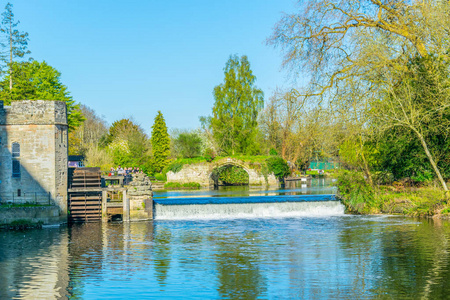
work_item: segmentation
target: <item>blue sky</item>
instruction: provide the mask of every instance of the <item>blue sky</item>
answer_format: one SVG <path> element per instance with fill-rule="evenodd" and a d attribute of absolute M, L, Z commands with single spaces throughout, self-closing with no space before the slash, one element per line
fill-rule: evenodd
<path fill-rule="evenodd" d="M 67 85 L 75 100 L 92 108 L 110 123 L 121 118 L 131 117 L 149 133 L 158 109 L 162 111 L 169 128 L 198 128 L 198 116 L 210 115 L 214 100 L 212 95 L 213 87 L 223 82 L 223 69 L 230 54 L 247 55 L 257 79 L 256 85 L 264 91 L 266 101 L 276 87 L 289 85 L 287 72 L 281 69 L 282 55 L 280 50 L 266 45 L 265 41 L 270 35 L 275 24 L 281 17 L 283 12 L 294 12 L 295 0 L 194 0 L 190 1 L 150 0 L 119 1 L 111 0 L 29 0 L 25 1 L 11 1 L 16 19 L 21 21 L 19 29 L 29 33 L 31 57 L 40 61 L 44 60 L 62 73 L 62 82 Z"/>

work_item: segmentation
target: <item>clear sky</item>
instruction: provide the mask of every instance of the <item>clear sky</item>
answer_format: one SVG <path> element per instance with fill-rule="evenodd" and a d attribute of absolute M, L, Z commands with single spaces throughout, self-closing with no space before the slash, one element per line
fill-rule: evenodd
<path fill-rule="evenodd" d="M 20 21 L 19 29 L 29 33 L 31 57 L 40 61 L 44 60 L 62 73 L 62 81 L 69 89 L 75 100 L 92 108 L 110 123 L 121 118 L 131 117 L 149 133 L 158 109 L 162 111 L 169 128 L 193 129 L 199 126 L 198 116 L 210 115 L 214 100 L 212 95 L 213 87 L 223 82 L 223 69 L 230 54 L 247 55 L 257 80 L 256 85 L 264 91 L 266 101 L 277 86 L 286 86 L 288 82 L 287 73 L 281 69 L 282 54 L 279 50 L 265 44 L 266 38 L 270 36 L 275 23 L 281 18 L 283 12 L 294 12 L 295 0 L 131 0 L 125 1 L 101 0 L 28 0 L 24 1 L 11 1 L 16 19 Z M 2 8 L 7 3 L 2 1 Z"/>

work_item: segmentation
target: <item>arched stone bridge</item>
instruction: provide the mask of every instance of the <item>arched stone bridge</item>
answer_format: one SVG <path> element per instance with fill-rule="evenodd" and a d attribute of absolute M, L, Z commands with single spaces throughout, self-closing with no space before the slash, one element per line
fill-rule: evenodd
<path fill-rule="evenodd" d="M 215 184 L 212 175 L 215 169 L 225 166 L 237 166 L 242 168 L 249 174 L 249 185 L 264 185 L 277 186 L 278 182 L 276 178 L 273 174 L 268 174 L 266 177 L 261 171 L 262 167 L 260 163 L 247 162 L 239 159 L 228 157 L 226 157 L 210 163 L 206 162 L 197 163 L 195 164 L 183 165 L 183 168 L 179 172 L 175 173 L 170 170 L 167 174 L 167 182 L 180 182 L 178 183 L 196 182 L 203 186 L 209 186 Z"/>

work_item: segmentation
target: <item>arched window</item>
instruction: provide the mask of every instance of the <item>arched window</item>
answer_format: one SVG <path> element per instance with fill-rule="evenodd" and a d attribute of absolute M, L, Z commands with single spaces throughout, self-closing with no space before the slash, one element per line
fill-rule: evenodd
<path fill-rule="evenodd" d="M 18 143 L 13 143 L 12 146 L 12 177 L 19 178 L 20 178 L 21 174 L 20 173 L 20 144 Z"/>

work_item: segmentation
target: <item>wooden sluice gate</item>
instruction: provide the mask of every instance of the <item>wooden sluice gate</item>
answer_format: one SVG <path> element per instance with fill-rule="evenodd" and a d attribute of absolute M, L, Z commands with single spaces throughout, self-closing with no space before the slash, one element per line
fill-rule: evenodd
<path fill-rule="evenodd" d="M 69 173 L 69 195 L 68 199 L 69 201 L 68 205 L 69 213 L 69 222 L 97 222 L 101 221 L 102 211 L 101 175 L 100 168 L 78 168 L 74 169 L 71 169 Z"/>
<path fill-rule="evenodd" d="M 103 189 L 102 194 L 102 203 L 103 213 L 102 220 L 105 222 L 111 221 L 115 216 L 119 216 L 124 221 L 129 221 L 130 219 L 129 200 L 127 196 L 127 189 L 124 187 L 109 187 Z"/>
<path fill-rule="evenodd" d="M 135 176 L 135 185 L 131 188 L 135 195 L 130 199 L 127 186 L 122 186 L 123 182 L 123 177 L 113 176 L 101 176 L 101 172 L 100 168 L 72 168 L 69 172 L 68 206 L 69 212 L 69 222 L 107 222 L 119 217 L 122 221 L 139 220 L 147 220 L 152 218 L 151 182 L 146 175 L 140 174 Z M 143 182 L 148 185 L 148 191 L 144 192 L 140 191 Z M 146 195 L 150 194 L 149 199 Z M 110 183 L 107 187 L 107 183 Z"/>

